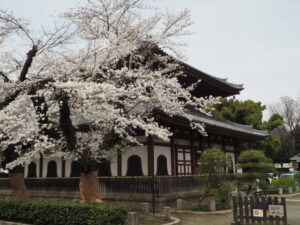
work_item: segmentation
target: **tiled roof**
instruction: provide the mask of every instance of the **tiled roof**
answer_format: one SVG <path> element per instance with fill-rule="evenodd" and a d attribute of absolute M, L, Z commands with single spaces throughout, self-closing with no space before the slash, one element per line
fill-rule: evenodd
<path fill-rule="evenodd" d="M 194 71 L 194 73 L 199 75 L 199 77 L 204 77 L 210 80 L 216 81 L 224 85 L 240 91 L 244 89 L 243 86 L 243 84 L 235 84 L 230 82 L 229 83 L 227 78 L 221 78 L 211 75 L 208 74 L 182 61 L 172 56 L 160 48 L 158 47 L 155 49 L 165 55 L 167 55 L 180 64 L 184 67 Z"/>
<path fill-rule="evenodd" d="M 267 137 L 269 134 L 269 132 L 255 129 L 251 126 L 238 124 L 227 120 L 218 118 L 201 113 L 195 112 L 191 112 L 187 113 L 194 119 L 194 121 L 202 123 L 206 125 L 207 126 L 224 129 L 237 132 L 256 136 L 263 137 Z"/>
<path fill-rule="evenodd" d="M 176 60 L 178 61 L 185 67 L 187 67 L 194 71 L 201 76 L 204 77 L 208 78 L 208 79 L 216 81 L 221 83 L 232 88 L 240 90 L 243 90 L 243 84 L 236 84 L 229 82 L 228 83 L 228 78 L 221 78 L 211 75 L 208 74 L 188 64 L 182 61 Z"/>
<path fill-rule="evenodd" d="M 229 121 L 229 120 L 222 119 L 207 115 L 206 114 L 194 111 L 189 111 L 187 114 L 192 117 L 192 119 L 196 122 L 202 123 L 206 125 L 206 126 L 213 127 L 236 132 L 249 135 L 260 137 L 267 137 L 269 134 L 269 132 L 255 129 L 251 126 L 247 125 L 243 125 Z M 129 111 L 129 113 L 133 115 L 138 115 L 136 114 L 144 115 L 148 113 L 146 112 L 151 112 L 153 109 L 150 105 L 145 102 L 141 102 L 138 104 Z M 179 117 L 185 119 L 187 118 L 183 115 L 176 115 Z"/>

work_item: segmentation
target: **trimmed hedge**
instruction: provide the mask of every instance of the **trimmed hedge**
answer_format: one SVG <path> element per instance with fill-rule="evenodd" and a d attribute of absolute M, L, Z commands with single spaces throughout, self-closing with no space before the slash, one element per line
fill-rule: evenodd
<path fill-rule="evenodd" d="M 0 219 L 8 221 L 21 222 L 39 225 L 124 225 L 127 214 L 126 210 L 122 207 L 114 206 L 109 206 L 98 203 L 88 204 L 83 204 L 64 202 L 42 201 L 28 200 L 30 201 L 6 200 L 0 200 Z"/>

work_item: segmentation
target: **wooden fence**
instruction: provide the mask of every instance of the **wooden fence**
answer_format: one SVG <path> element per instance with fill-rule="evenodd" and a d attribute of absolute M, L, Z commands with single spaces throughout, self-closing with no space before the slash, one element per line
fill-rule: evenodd
<path fill-rule="evenodd" d="M 280 199 L 276 197 L 272 198 L 270 197 L 266 198 L 260 197 L 249 197 L 251 198 L 246 197 L 242 198 L 243 197 L 233 197 L 233 215 L 234 223 L 231 225 L 252 225 L 256 224 L 263 225 L 288 225 L 287 221 L 287 217 L 286 204 L 285 198 L 280 198 Z"/>

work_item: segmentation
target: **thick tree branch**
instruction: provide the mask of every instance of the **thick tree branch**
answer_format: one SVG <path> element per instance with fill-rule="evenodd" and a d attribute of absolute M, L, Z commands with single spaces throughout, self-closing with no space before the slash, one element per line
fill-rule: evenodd
<path fill-rule="evenodd" d="M 59 101 L 59 114 L 60 112 L 59 119 L 59 125 L 65 138 L 66 138 L 67 145 L 67 149 L 71 151 L 75 149 L 76 147 L 76 131 L 73 125 L 70 117 L 70 113 L 69 98 L 66 93 L 65 93 L 61 91 L 57 96 L 57 100 Z"/>
<path fill-rule="evenodd" d="M 0 70 L 0 75 L 4 78 L 4 82 L 10 82 L 9 78 L 1 71 Z"/>
<path fill-rule="evenodd" d="M 16 99 L 19 94 L 20 94 L 21 90 L 18 90 L 16 91 L 12 94 L 5 98 L 3 102 L 0 102 L 0 110 L 2 110 L 3 109 Z"/>
<path fill-rule="evenodd" d="M 26 76 L 30 67 L 31 67 L 32 62 L 34 57 L 35 57 L 38 50 L 38 47 L 35 45 L 34 44 L 32 48 L 27 54 L 27 58 L 24 64 L 20 74 L 19 81 L 23 82 L 26 78 Z"/>

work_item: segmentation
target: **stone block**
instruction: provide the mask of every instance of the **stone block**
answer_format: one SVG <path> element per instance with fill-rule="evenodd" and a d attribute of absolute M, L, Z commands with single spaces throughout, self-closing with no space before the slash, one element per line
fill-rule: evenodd
<path fill-rule="evenodd" d="M 212 200 L 209 200 L 209 209 L 211 212 L 215 212 L 216 210 L 216 201 L 214 199 L 210 199 Z"/>
<path fill-rule="evenodd" d="M 176 204 L 177 202 L 177 209 L 181 210 L 182 208 L 183 210 L 183 200 L 181 199 L 177 199 Z"/>
<path fill-rule="evenodd" d="M 136 212 L 129 212 L 128 215 L 128 225 L 138 225 L 138 216 Z"/>
<path fill-rule="evenodd" d="M 281 188 L 278 189 L 278 194 L 281 195 L 283 195 L 283 189 Z"/>
<path fill-rule="evenodd" d="M 148 203 L 142 203 L 142 211 L 145 213 L 150 213 L 150 204 Z"/>
<path fill-rule="evenodd" d="M 170 209 L 172 208 L 168 207 L 164 207 L 163 210 L 164 217 L 167 221 L 168 220 L 171 218 L 171 210 Z"/>

